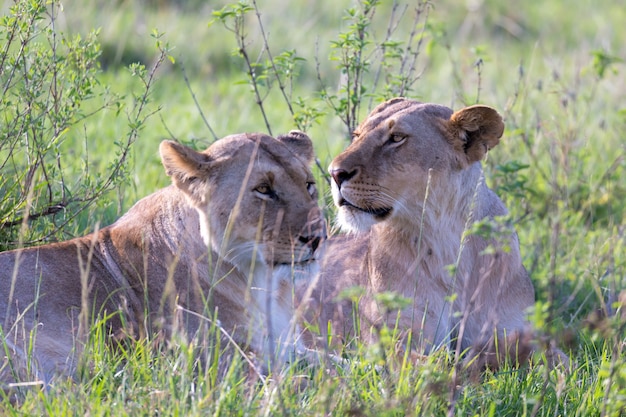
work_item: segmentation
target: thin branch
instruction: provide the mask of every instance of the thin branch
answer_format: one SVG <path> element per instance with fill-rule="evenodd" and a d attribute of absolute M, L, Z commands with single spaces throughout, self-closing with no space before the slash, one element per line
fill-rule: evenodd
<path fill-rule="evenodd" d="M 263 39 L 265 51 L 267 52 L 267 56 L 275 76 L 281 92 L 284 98 L 289 110 L 291 115 L 294 116 L 294 111 L 292 107 L 291 100 L 286 93 L 286 89 L 279 75 L 279 72 L 276 66 L 272 55 L 269 46 L 268 40 L 265 32 L 260 13 L 256 0 L 253 0 L 253 4 L 261 33 Z"/>
<path fill-rule="evenodd" d="M 26 47 L 33 37 L 32 35 L 32 31 L 35 26 L 35 22 L 38 17 L 34 12 L 27 24 L 28 29 L 22 38 L 20 48 L 14 58 L 16 62 L 23 58 Z M 15 23 L 11 32 L 11 36 L 7 42 L 5 51 L 3 53 L 2 67 L 0 67 L 0 75 L 4 68 L 4 64 L 8 54 L 9 49 L 17 31 L 19 23 L 19 19 L 15 19 Z M 2 94 L 2 98 L 6 94 L 10 87 L 16 71 L 18 67 L 16 65 L 12 65 L 11 74 L 7 78 Z"/>
<path fill-rule="evenodd" d="M 219 138 L 214 131 L 208 121 L 201 107 L 191 86 L 183 63 L 180 62 L 181 69 L 185 83 L 191 95 L 197 109 L 198 110 L 203 121 L 213 137 L 214 141 L 218 140 Z"/>
<path fill-rule="evenodd" d="M 476 99 L 475 103 L 479 103 L 480 101 L 480 94 L 482 87 L 482 70 L 484 62 L 480 57 L 475 63 L 474 65 L 476 69 L 477 73 L 477 84 Z"/>
<path fill-rule="evenodd" d="M 386 33 L 384 40 L 381 42 L 379 50 L 381 59 L 376 72 L 373 81 L 372 88 L 375 92 L 379 84 L 383 68 L 385 54 L 387 49 L 387 44 L 398 27 L 399 23 L 401 19 L 396 19 L 396 15 L 399 5 L 396 0 L 394 0 L 393 5 L 391 11 Z M 369 102 L 369 108 L 372 108 L 373 104 L 374 96 L 372 95 Z M 403 13 L 400 14 L 405 15 L 408 5 L 405 5 Z"/>
<path fill-rule="evenodd" d="M 409 36 L 408 46 L 399 71 L 404 74 L 405 65 L 411 56 L 412 58 L 407 74 L 413 74 L 416 70 L 417 61 L 424 41 L 425 35 L 429 14 L 429 9 L 430 5 L 429 0 L 425 0 L 420 3 L 416 9 L 416 16 L 414 20 L 414 24 L 411 32 Z M 408 76 L 402 80 L 402 85 L 398 95 L 403 96 L 408 89 L 421 77 L 421 73 L 410 79 Z M 423 22 L 421 31 L 419 37 L 416 32 L 422 14 L 424 14 Z M 411 46 L 416 36 L 418 37 L 417 43 L 415 50 L 411 51 Z"/>
<path fill-rule="evenodd" d="M 243 27 L 244 16 L 241 16 L 236 19 L 234 32 L 236 36 L 238 47 L 238 51 L 246 63 L 248 76 L 249 76 L 256 99 L 256 103 L 260 110 L 266 126 L 269 135 L 273 137 L 270 124 L 266 114 L 261 95 L 258 86 L 258 81 L 254 67 L 250 59 L 246 49 L 246 44 L 245 35 Z"/>
<path fill-rule="evenodd" d="M 61 202 L 60 203 L 51 205 L 36 213 L 31 213 L 26 216 L 20 217 L 14 220 L 4 222 L 0 224 L 0 228 L 8 228 L 16 226 L 22 224 L 26 218 L 29 220 L 34 220 L 43 217 L 55 214 L 63 210 L 67 207 L 67 203 Z"/>

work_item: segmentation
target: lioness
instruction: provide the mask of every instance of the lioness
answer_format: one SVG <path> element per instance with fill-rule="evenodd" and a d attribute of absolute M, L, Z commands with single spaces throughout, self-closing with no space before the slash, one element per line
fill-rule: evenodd
<path fill-rule="evenodd" d="M 293 348 L 295 338 L 290 324 L 293 314 L 291 289 L 295 271 L 304 274 L 314 265 L 315 251 L 325 234 L 325 222 L 317 203 L 317 191 L 309 165 L 313 157 L 312 142 L 303 132 L 293 131 L 277 139 L 261 134 L 236 134 L 220 140 L 201 153 L 172 141 L 163 141 L 160 146 L 162 162 L 173 184 L 139 201 L 115 223 L 89 235 L 58 243 L 0 253 L 0 324 L 5 345 L 12 353 L 3 363 L 5 381 L 19 378 L 18 364 L 32 370 L 29 376 L 48 381 L 57 373 L 73 373 L 82 349 L 87 326 L 95 319 L 105 319 L 110 336 L 129 331 L 170 332 L 176 327 L 192 336 L 203 322 L 216 321 L 239 344 L 266 359 L 280 357 Z M 32 355 L 28 354 L 31 338 L 35 341 Z"/>
<path fill-rule="evenodd" d="M 412 348 L 425 354 L 443 345 L 461 353 L 469 348 L 481 350 L 498 340 L 500 350 L 507 349 L 523 360 L 528 353 L 511 339 L 525 328 L 525 310 L 534 303 L 534 288 L 521 261 L 517 236 L 513 230 L 500 231 L 499 239 L 467 233 L 473 223 L 508 214 L 503 202 L 485 184 L 480 160 L 498 143 L 505 127 L 500 116 L 493 108 L 477 105 L 454 112 L 447 107 L 396 97 L 377 106 L 354 132 L 352 144 L 330 163 L 333 199 L 338 209 L 338 224 L 349 234 L 328 240 L 320 275 L 308 301 L 313 305 L 308 316 L 322 331 L 322 340 L 348 340 L 356 334 L 352 311 L 357 308 L 361 337 L 369 341 L 383 323 L 394 329 L 412 333 Z M 402 309 L 399 315 L 391 312 L 378 295 L 385 292 L 394 292 L 411 300 L 410 307 Z M 338 296 L 353 285 L 365 290 L 355 304 Z M 482 355 L 483 364 L 493 362 L 494 350 Z M 333 337 L 326 334 L 328 322 L 332 323 Z"/>

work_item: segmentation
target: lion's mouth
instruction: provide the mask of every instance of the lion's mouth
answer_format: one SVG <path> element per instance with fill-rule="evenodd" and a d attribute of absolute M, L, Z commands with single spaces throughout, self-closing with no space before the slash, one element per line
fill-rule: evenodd
<path fill-rule="evenodd" d="M 301 268 L 305 268 L 312 264 L 313 264 L 318 261 L 315 257 L 310 257 L 305 259 L 299 260 L 293 260 L 289 262 L 286 262 L 278 261 L 274 263 L 274 267 L 280 267 Z"/>
<path fill-rule="evenodd" d="M 288 260 L 284 259 L 278 259 L 274 261 L 274 265 L 277 266 L 305 267 L 310 264 L 317 262 L 318 258 L 316 257 L 316 253 L 312 253 L 308 251 L 303 250 L 303 252 L 296 254 Z"/>
<path fill-rule="evenodd" d="M 273 267 L 276 268 L 288 268 L 291 274 L 300 274 L 309 270 L 311 266 L 318 262 L 317 258 L 312 257 L 297 261 L 293 260 L 290 262 L 286 262 L 280 261 L 274 262 Z"/>
<path fill-rule="evenodd" d="M 378 219 L 382 220 L 386 218 L 391 212 L 393 208 L 365 208 L 359 207 L 353 204 L 342 198 L 339 203 L 340 208 L 344 206 L 358 210 L 372 215 Z"/>

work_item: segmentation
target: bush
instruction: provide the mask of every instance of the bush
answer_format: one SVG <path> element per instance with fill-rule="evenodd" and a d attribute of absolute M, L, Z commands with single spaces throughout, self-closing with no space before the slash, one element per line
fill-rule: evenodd
<path fill-rule="evenodd" d="M 57 1 L 34 0 L 16 2 L 1 22 L 3 37 L 0 41 L 0 170 L 0 250 L 59 239 L 70 233 L 70 222 L 109 192 L 121 186 L 128 179 L 127 163 L 129 152 L 147 116 L 146 106 L 154 75 L 166 55 L 166 48 L 157 40 L 160 56 L 150 73 L 141 65 L 130 66 L 133 74 L 142 79 L 143 91 L 133 94 L 134 104 L 126 112 L 128 127 L 125 137 L 108 139 L 107 152 L 114 155 L 103 175 L 93 168 L 102 159 L 102 155 L 93 155 L 93 141 L 80 130 L 95 115 L 106 110 L 114 110 L 119 114 L 124 108 L 124 97 L 109 93 L 108 88 L 98 82 L 100 46 L 97 40 L 97 32 L 92 32 L 84 40 L 79 36 L 67 37 L 56 29 L 56 19 L 61 4 Z"/>

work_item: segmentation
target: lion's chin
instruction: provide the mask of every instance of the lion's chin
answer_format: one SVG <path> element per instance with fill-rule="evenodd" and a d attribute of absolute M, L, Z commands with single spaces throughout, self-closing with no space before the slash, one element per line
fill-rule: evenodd
<path fill-rule="evenodd" d="M 306 261 L 290 263 L 278 263 L 274 265 L 274 275 L 291 282 L 306 280 L 310 280 L 313 276 L 319 272 L 319 263 L 314 259 L 310 259 Z"/>
<path fill-rule="evenodd" d="M 342 230 L 351 233 L 360 233 L 369 231 L 374 225 L 380 221 L 374 215 L 348 206 L 343 206 L 339 208 L 337 220 Z"/>
<path fill-rule="evenodd" d="M 393 209 L 364 210 L 349 204 L 344 204 L 339 208 L 337 221 L 342 230 L 353 233 L 360 233 L 369 231 L 372 226 L 387 219 L 390 215 Z"/>

